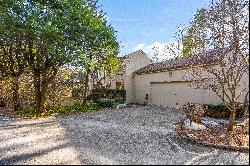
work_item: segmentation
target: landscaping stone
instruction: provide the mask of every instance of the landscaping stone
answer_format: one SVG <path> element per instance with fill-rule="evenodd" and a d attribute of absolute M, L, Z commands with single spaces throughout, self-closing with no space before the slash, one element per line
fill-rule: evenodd
<path fill-rule="evenodd" d="M 206 126 L 205 126 L 201 124 L 199 124 L 189 120 L 190 119 L 186 119 L 184 122 L 185 127 L 190 128 L 188 129 L 198 130 L 202 130 L 206 129 Z"/>
<path fill-rule="evenodd" d="M 118 104 L 116 107 L 116 109 L 122 108 L 126 107 L 126 104 Z"/>

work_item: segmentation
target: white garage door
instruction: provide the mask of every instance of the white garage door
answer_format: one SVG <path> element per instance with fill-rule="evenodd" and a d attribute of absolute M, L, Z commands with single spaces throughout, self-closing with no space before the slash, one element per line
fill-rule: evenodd
<path fill-rule="evenodd" d="M 217 97 L 213 94 L 208 92 L 208 91 L 201 89 L 195 89 L 194 87 L 190 87 L 188 82 L 174 82 L 172 83 L 151 83 L 150 98 L 150 102 L 151 104 L 164 106 L 175 107 L 177 101 L 180 107 L 181 106 L 186 103 L 189 102 L 193 102 L 203 104 L 211 103 L 212 104 L 216 104 L 220 103 L 220 102 Z"/>

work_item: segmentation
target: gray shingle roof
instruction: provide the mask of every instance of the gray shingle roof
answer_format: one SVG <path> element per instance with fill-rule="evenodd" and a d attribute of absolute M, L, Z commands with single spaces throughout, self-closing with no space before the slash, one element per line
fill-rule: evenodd
<path fill-rule="evenodd" d="M 211 50 L 197 56 L 192 56 L 172 59 L 164 61 L 157 63 L 150 64 L 134 72 L 133 74 L 139 74 L 155 72 L 181 68 L 196 66 L 198 65 L 210 63 L 217 62 L 220 60 L 222 60 L 224 56 L 222 56 L 226 54 L 231 50 L 228 48 L 223 48 L 225 49 L 221 49 Z"/>

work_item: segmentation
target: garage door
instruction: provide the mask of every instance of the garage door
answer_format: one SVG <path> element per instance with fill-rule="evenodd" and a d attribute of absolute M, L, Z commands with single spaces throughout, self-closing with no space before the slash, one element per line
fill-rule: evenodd
<path fill-rule="evenodd" d="M 219 103 L 219 101 L 217 97 L 213 94 L 209 93 L 210 92 L 202 89 L 195 89 L 194 87 L 190 87 L 188 82 L 178 82 L 164 83 L 160 82 L 162 83 L 151 83 L 150 98 L 150 103 L 155 105 L 164 106 L 175 107 L 177 101 L 179 103 L 179 107 L 188 102 L 193 102 L 203 104 L 211 103 L 212 104 Z"/>

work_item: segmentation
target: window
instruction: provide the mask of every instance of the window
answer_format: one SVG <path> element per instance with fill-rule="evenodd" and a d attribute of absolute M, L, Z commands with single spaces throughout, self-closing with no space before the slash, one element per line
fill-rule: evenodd
<path fill-rule="evenodd" d="M 120 81 L 122 82 L 116 82 L 116 89 L 119 89 L 124 90 L 124 81 Z"/>

